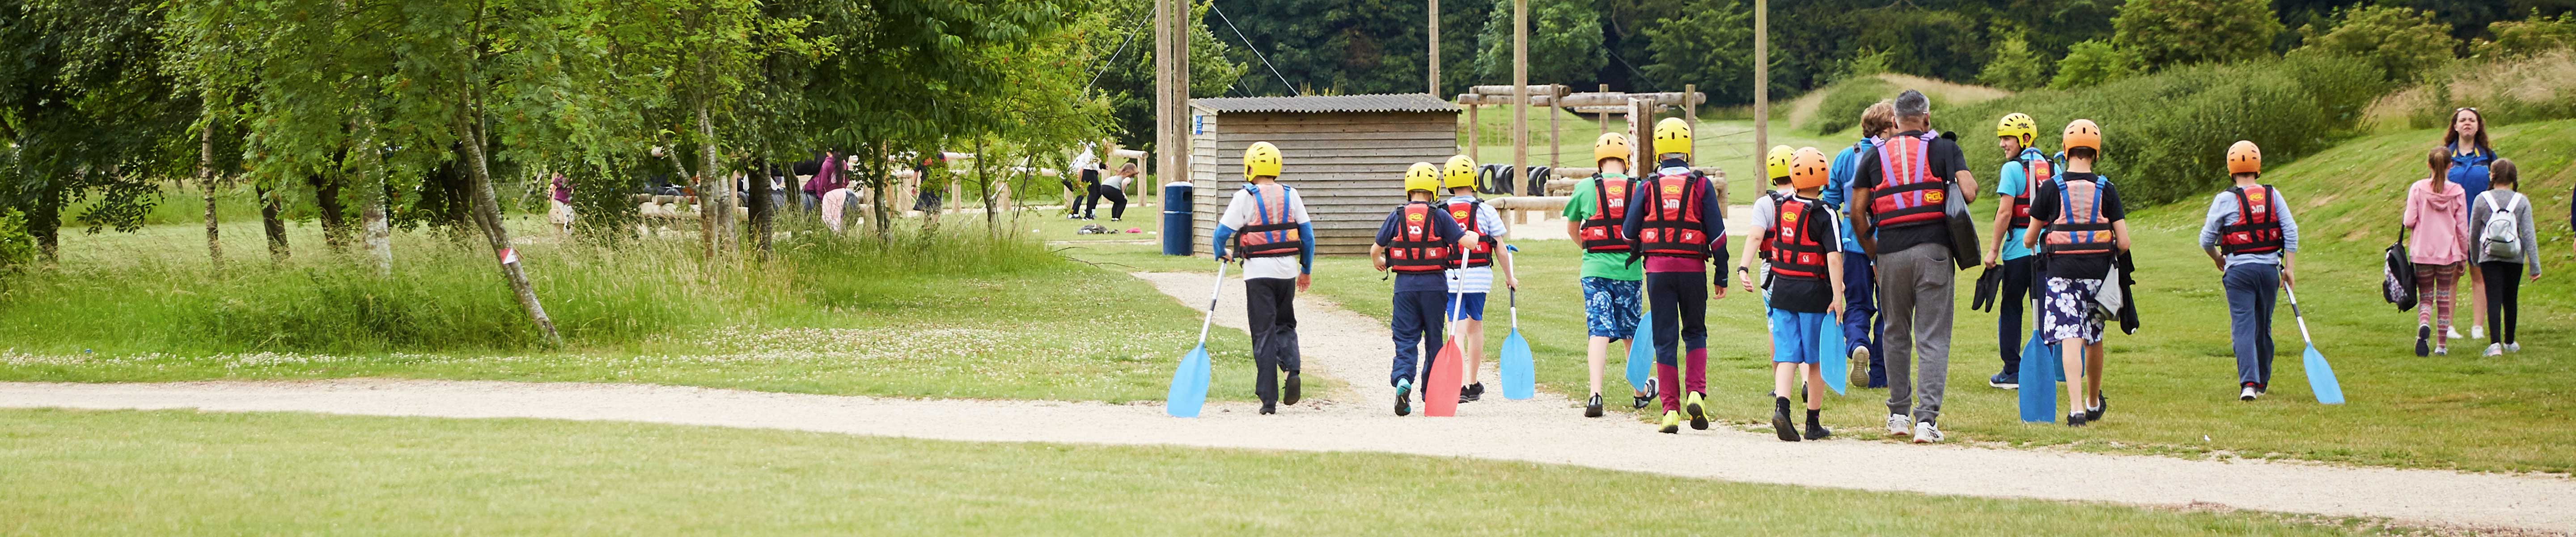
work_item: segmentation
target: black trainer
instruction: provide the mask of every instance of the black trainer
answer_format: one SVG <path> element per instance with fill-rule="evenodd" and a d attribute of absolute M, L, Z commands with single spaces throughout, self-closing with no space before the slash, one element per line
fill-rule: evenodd
<path fill-rule="evenodd" d="M 2066 424 L 2071 427 L 2080 427 L 2086 425 L 2087 412 L 2079 410 L 2080 411 L 2070 412 L 2066 417 Z"/>
<path fill-rule="evenodd" d="M 1286 376 L 1281 404 L 1293 405 L 1301 401 L 1301 384 L 1298 372 L 1292 371 Z"/>
<path fill-rule="evenodd" d="M 1791 420 L 1789 412 L 1791 402 L 1787 397 L 1774 397 L 1775 406 L 1771 421 L 1778 438 L 1783 441 L 1796 442 L 1802 439 L 1795 425 Z"/>
<path fill-rule="evenodd" d="M 2103 419 L 2104 414 L 2107 410 L 2107 396 L 2100 392 L 2096 392 L 2095 405 L 2086 410 L 2086 420 L 2089 422 L 2097 422 Z"/>
<path fill-rule="evenodd" d="M 1412 385 L 1410 379 L 1402 379 L 1397 382 L 1394 411 L 1397 416 L 1407 416 L 1411 413 L 1412 391 Z"/>
<path fill-rule="evenodd" d="M 2415 355 L 2419 357 L 2428 357 L 2431 353 L 2429 342 L 2432 333 L 2432 329 L 2429 325 L 2419 324 L 2418 331 L 2418 335 L 2414 349 Z"/>
<path fill-rule="evenodd" d="M 1484 390 L 1480 382 L 1473 383 L 1461 390 L 1460 403 L 1476 401 L 1480 399 Z"/>
<path fill-rule="evenodd" d="M 1601 394 L 1595 393 L 1590 396 L 1584 411 L 1584 416 L 1588 418 L 1596 418 L 1604 416 L 1604 402 Z"/>
<path fill-rule="evenodd" d="M 1276 414 L 1276 407 L 1274 403 L 1269 402 L 1265 402 L 1259 410 L 1259 414 L 1266 415 Z"/>
<path fill-rule="evenodd" d="M 1804 440 L 1821 440 L 1831 436 L 1833 432 L 1821 426 L 1820 419 L 1811 417 L 1806 425 L 1803 436 Z"/>

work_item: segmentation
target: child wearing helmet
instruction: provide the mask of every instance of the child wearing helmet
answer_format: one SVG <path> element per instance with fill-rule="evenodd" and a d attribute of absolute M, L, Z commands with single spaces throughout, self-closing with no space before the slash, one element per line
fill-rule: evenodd
<path fill-rule="evenodd" d="M 1475 192 L 1475 161 L 1466 155 L 1454 155 L 1442 167 L 1442 185 L 1450 197 L 1440 202 L 1444 211 L 1464 229 L 1475 231 L 1481 235 L 1481 240 L 1471 248 L 1463 262 L 1454 256 L 1450 260 L 1450 292 L 1455 304 L 1457 328 L 1462 344 L 1465 386 L 1461 390 L 1459 402 L 1470 402 L 1480 399 L 1484 389 L 1477 377 L 1485 338 L 1482 324 L 1487 298 L 1496 276 L 1495 266 L 1502 267 L 1502 278 L 1507 288 L 1517 289 L 1517 279 L 1511 274 L 1510 254 L 1497 239 L 1509 231 L 1496 209 L 1482 202 Z"/>
<path fill-rule="evenodd" d="M 1769 188 L 1763 192 L 1763 196 L 1755 201 L 1755 210 L 1760 211 L 1765 204 L 1775 207 L 1794 193 L 1790 172 L 1795 149 L 1784 144 L 1770 148 L 1765 157 L 1765 176 L 1769 178 Z M 1766 305 L 1768 301 L 1767 285 L 1757 285 L 1757 280 L 1768 274 L 1770 250 L 1761 246 L 1770 238 L 1762 234 L 1756 234 L 1745 237 L 1745 246 L 1735 264 L 1734 273 L 1743 291 L 1760 293 Z M 1758 258 L 1760 265 L 1755 264 Z"/>
<path fill-rule="evenodd" d="M 1774 380 L 1772 426 L 1780 441 L 1818 440 L 1832 434 L 1819 423 L 1825 385 L 1821 372 L 1820 340 L 1825 330 L 1839 330 L 1835 317 L 1842 312 L 1845 296 L 1840 247 L 1841 229 L 1836 212 L 1819 199 L 1831 165 L 1821 151 L 1810 147 L 1795 150 L 1788 162 L 1793 192 L 1756 201 L 1753 218 L 1761 224 L 1762 243 L 1749 246 L 1766 250 L 1767 312 L 1773 349 Z M 1791 392 L 1796 391 L 1803 368 L 1806 427 L 1802 434 L 1791 419 Z"/>
<path fill-rule="evenodd" d="M 2034 145 L 2036 134 L 2035 119 L 2017 112 L 2006 115 L 1999 122 L 1996 130 L 1997 144 L 2008 158 L 1999 169 L 1996 192 L 1999 196 L 1991 239 L 1982 259 L 1985 270 L 2001 269 L 1997 332 L 2002 370 L 1988 379 L 1991 387 L 2006 389 L 2018 389 L 2026 301 L 2032 297 L 2033 284 L 2037 282 L 2035 253 L 2020 244 L 2028 223 L 2032 182 L 2052 179 L 2054 165 L 2045 152 Z"/>
<path fill-rule="evenodd" d="M 2102 130 L 2091 120 L 2077 119 L 2064 128 L 2062 142 L 2068 160 L 2058 179 L 2041 185 L 2034 195 L 2023 247 L 2040 249 L 2044 281 L 2041 329 L 2044 336 L 2061 345 L 2063 365 L 2068 376 L 2069 427 L 2100 420 L 2107 407 L 2101 391 L 2105 352 L 2102 342 L 2107 320 L 2114 315 L 2102 302 L 2105 295 L 2116 296 L 2116 290 L 2105 291 L 2114 276 L 2114 254 L 2130 249 L 2130 236 L 2121 199 L 2116 190 L 2092 171 L 2102 154 Z"/>
<path fill-rule="evenodd" d="M 1214 233 L 1212 250 L 1219 260 L 1242 259 L 1242 275 L 1246 290 L 1247 332 L 1251 335 L 1256 369 L 1254 393 L 1262 401 L 1261 414 L 1273 414 L 1277 403 L 1294 405 L 1301 399 L 1300 362 L 1294 295 L 1310 288 L 1313 251 L 1313 224 L 1297 190 L 1277 182 L 1284 162 L 1278 149 L 1268 142 L 1256 142 L 1246 149 L 1244 158 L 1247 183 L 1236 193 L 1219 219 Z M 1278 376 L 1285 372 L 1284 395 Z"/>
<path fill-rule="evenodd" d="M 2251 401 L 2267 392 L 2273 357 L 2272 319 L 2279 289 L 2294 284 L 2293 268 L 2300 238 L 2290 205 L 2274 187 L 2260 183 L 2262 161 L 2259 147 L 2251 141 L 2238 141 L 2228 149 L 2225 161 L 2234 186 L 2213 196 L 2198 242 L 2222 274 L 2222 283 L 2229 308 L 2232 346 L 2236 359 L 2241 401 Z"/>
<path fill-rule="evenodd" d="M 1627 165 L 1633 154 L 1628 138 L 1620 133 L 1605 133 L 1596 138 L 1594 159 L 1599 171 L 1588 180 L 1578 182 L 1562 212 L 1569 236 L 1577 238 L 1583 251 L 1578 279 L 1584 296 L 1588 338 L 1587 360 L 1591 393 L 1584 410 L 1585 417 L 1603 416 L 1602 379 L 1604 365 L 1613 342 L 1623 342 L 1617 354 L 1626 355 L 1639 320 L 1643 273 L 1642 267 L 1628 262 L 1630 248 L 1620 232 L 1627 208 L 1628 194 L 1634 181 Z M 1632 386 L 1632 408 L 1641 409 L 1655 401 L 1646 389 L 1655 382 L 1649 381 L 1646 385 Z"/>
<path fill-rule="evenodd" d="M 1425 161 L 1411 165 L 1403 178 L 1407 201 L 1387 215 L 1369 251 L 1375 269 L 1395 272 L 1390 325 L 1395 349 L 1389 381 L 1396 390 L 1395 415 L 1409 416 L 1417 387 L 1428 381 L 1437 355 L 1442 345 L 1444 317 L 1448 296 L 1445 272 L 1458 253 L 1454 248 L 1473 247 L 1480 239 L 1477 233 L 1464 229 L 1433 202 L 1442 185 L 1441 169 Z"/>
<path fill-rule="evenodd" d="M 1712 281 L 1705 269 L 1711 259 L 1725 259 L 1722 187 L 1688 167 L 1692 144 L 1689 124 L 1677 118 L 1667 118 L 1655 126 L 1654 148 L 1662 159 L 1662 168 L 1632 193 L 1620 229 L 1631 245 L 1631 256 L 1644 261 L 1646 297 L 1653 314 L 1659 394 L 1665 411 L 1658 430 L 1675 434 L 1685 413 L 1694 429 L 1706 430 L 1705 373 L 1707 359 L 1705 313 L 1709 298 L 1723 298 L 1726 288 L 1722 279 Z M 1677 360 L 1681 346 L 1687 346 L 1687 362 Z"/>

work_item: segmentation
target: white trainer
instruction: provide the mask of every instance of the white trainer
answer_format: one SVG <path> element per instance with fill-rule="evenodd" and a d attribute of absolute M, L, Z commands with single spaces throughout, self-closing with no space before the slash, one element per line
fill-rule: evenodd
<path fill-rule="evenodd" d="M 1911 434 L 1912 421 L 1909 416 L 1898 414 L 1892 414 L 1887 417 L 1885 424 L 1890 437 L 1902 437 Z"/>
<path fill-rule="evenodd" d="M 2483 324 L 2476 324 L 2471 327 L 2470 338 L 2486 338 L 2486 333 Z"/>
<path fill-rule="evenodd" d="M 1912 442 L 1918 444 L 1941 442 L 1944 438 L 1942 433 L 1933 422 L 1917 422 L 1914 427 L 1912 435 Z"/>
<path fill-rule="evenodd" d="M 2465 336 L 2457 329 L 2456 325 L 2447 328 L 2447 335 L 2449 339 L 2465 339 Z"/>
<path fill-rule="evenodd" d="M 2518 353 L 2520 350 L 2519 342 L 2505 343 L 2505 350 L 2509 353 Z"/>
<path fill-rule="evenodd" d="M 2259 393 L 2253 386 L 2244 386 L 2240 392 L 2240 401 L 2253 401 L 2258 397 Z"/>
<path fill-rule="evenodd" d="M 2483 356 L 2488 357 L 2495 357 L 2503 355 L 2505 351 L 2504 345 L 2500 343 L 2491 343 L 2484 351 Z"/>

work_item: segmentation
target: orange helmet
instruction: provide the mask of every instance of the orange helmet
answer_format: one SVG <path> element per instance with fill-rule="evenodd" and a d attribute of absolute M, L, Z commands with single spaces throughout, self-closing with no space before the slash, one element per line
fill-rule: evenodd
<path fill-rule="evenodd" d="M 1797 189 L 1817 188 L 1823 186 L 1827 181 L 1830 164 L 1829 159 L 1819 149 L 1812 147 L 1803 147 L 1795 151 L 1790 159 L 1790 184 Z"/>
<path fill-rule="evenodd" d="M 2061 148 L 2069 150 L 2080 147 L 2090 148 L 2098 152 L 2102 150 L 2102 134 L 2100 128 L 2093 121 L 2086 119 L 2078 119 L 2069 123 L 2063 131 Z"/>
<path fill-rule="evenodd" d="M 2259 147 L 2254 142 L 2241 140 L 2234 143 L 2228 150 L 2226 156 L 2227 167 L 2230 174 L 2251 173 L 2261 173 L 2262 159 Z"/>

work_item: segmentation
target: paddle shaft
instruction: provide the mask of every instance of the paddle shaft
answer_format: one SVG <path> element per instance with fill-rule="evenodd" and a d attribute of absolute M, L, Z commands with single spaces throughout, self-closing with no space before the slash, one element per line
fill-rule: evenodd
<path fill-rule="evenodd" d="M 1200 346 L 1204 345 L 1213 318 L 1224 281 L 1223 279 L 1228 265 L 1220 260 L 1215 283 L 1212 286 L 1210 304 L 1203 320 L 1201 332 L 1198 339 Z"/>
<path fill-rule="evenodd" d="M 2294 289 L 2288 286 L 2284 286 L 2284 290 L 2290 300 L 2294 313 L 2294 317 L 2301 331 L 2303 340 L 2313 347 L 2314 343 L 2310 335 L 2309 330 L 2297 301 Z"/>

